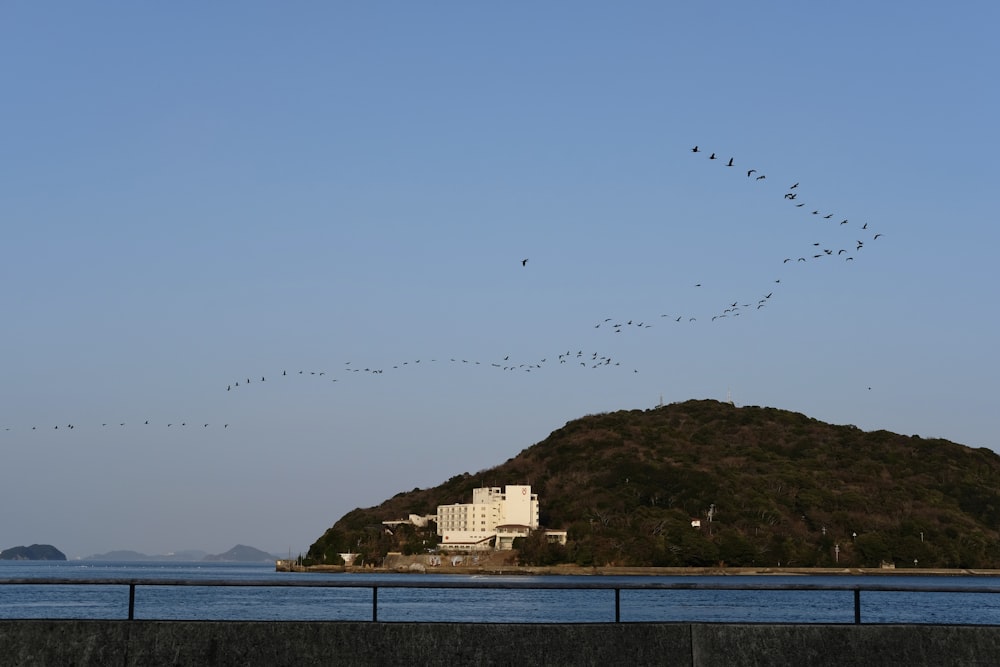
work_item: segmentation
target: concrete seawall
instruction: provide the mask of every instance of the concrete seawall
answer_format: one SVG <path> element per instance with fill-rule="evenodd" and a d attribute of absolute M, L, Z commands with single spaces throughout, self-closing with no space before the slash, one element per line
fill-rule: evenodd
<path fill-rule="evenodd" d="M 543 566 L 514 565 L 510 556 L 502 552 L 492 552 L 486 556 L 480 556 L 481 562 L 475 565 L 470 564 L 450 565 L 445 557 L 436 567 L 428 564 L 428 556 L 388 556 L 383 567 L 324 565 L 302 566 L 291 560 L 277 560 L 275 570 L 280 572 L 347 573 L 363 574 L 386 573 L 481 575 L 520 575 L 541 576 L 562 575 L 583 576 L 587 575 L 604 576 L 740 576 L 755 575 L 856 576 L 871 575 L 883 577 L 894 576 L 928 576 L 943 577 L 966 576 L 1000 577 L 1000 570 L 993 569 L 939 568 L 873 568 L 851 567 L 820 568 L 770 567 L 631 567 L 601 566 L 587 567 L 570 564 Z"/>
<path fill-rule="evenodd" d="M 122 665 L 126 666 L 195 665 L 407 665 L 661 665 L 698 667 L 768 665 L 853 666 L 1000 665 L 1000 626 L 704 624 L 698 623 L 656 624 L 490 624 L 315 622 L 115 621 L 0 620 L 0 665 Z"/>

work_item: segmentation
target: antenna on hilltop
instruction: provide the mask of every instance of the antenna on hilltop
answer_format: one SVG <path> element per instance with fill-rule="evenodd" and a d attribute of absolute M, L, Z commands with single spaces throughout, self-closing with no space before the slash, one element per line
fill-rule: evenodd
<path fill-rule="evenodd" d="M 733 402 L 731 389 L 727 389 L 727 395 L 726 402 L 729 404 L 734 406 L 734 402 Z"/>

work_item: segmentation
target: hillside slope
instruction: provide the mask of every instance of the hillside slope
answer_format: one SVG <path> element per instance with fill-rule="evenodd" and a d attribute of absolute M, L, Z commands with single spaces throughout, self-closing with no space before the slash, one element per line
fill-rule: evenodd
<path fill-rule="evenodd" d="M 571 561 L 582 565 L 701 566 L 722 563 L 733 566 L 876 566 L 885 561 L 899 566 L 1000 568 L 1000 456 L 986 448 L 974 449 L 953 442 L 827 424 L 800 414 L 773 408 L 741 407 L 709 400 L 693 400 L 657 408 L 592 415 L 577 419 L 495 468 L 456 476 L 437 487 L 398 494 L 377 507 L 353 510 L 339 520 L 311 546 L 308 556 L 313 562 L 338 562 L 337 552 L 360 551 L 367 562 L 376 562 L 390 549 L 416 554 L 436 543 L 434 531 L 403 527 L 390 536 L 379 523 L 384 520 L 435 512 L 438 504 L 470 502 L 473 487 L 529 483 L 538 494 L 542 526 L 570 531 L 566 547 L 548 545 L 538 536 L 520 544 L 521 560 L 532 565 Z M 701 529 L 692 528 L 692 518 L 701 519 Z"/>

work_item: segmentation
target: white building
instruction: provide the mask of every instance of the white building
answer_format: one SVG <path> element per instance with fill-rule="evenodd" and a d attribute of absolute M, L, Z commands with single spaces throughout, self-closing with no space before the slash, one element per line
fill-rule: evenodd
<path fill-rule="evenodd" d="M 511 550 L 514 538 L 527 536 L 531 530 L 538 528 L 538 495 L 531 493 L 530 485 L 507 485 L 502 490 L 499 486 L 473 489 L 473 502 L 469 504 L 440 505 L 437 509 L 437 534 L 441 537 L 440 548 L 447 550 Z"/>
<path fill-rule="evenodd" d="M 436 521 L 436 515 L 417 515 L 411 513 L 408 519 L 388 520 L 382 521 L 382 524 L 388 527 L 390 535 L 396 527 L 400 525 L 412 525 L 421 528 L 426 528 L 431 521 Z"/>

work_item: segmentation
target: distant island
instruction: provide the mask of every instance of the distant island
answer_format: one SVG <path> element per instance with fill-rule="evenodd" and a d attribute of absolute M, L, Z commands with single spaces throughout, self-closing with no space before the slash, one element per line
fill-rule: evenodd
<path fill-rule="evenodd" d="M 203 561 L 235 562 L 272 562 L 276 560 L 275 556 L 250 546 L 242 545 L 237 545 L 223 554 L 204 556 Z"/>
<path fill-rule="evenodd" d="M 55 561 L 67 561 L 66 555 L 51 545 L 34 544 L 30 546 L 20 546 L 14 547 L 0 551 L 0 560 L 32 560 Z"/>
<path fill-rule="evenodd" d="M 222 554 L 208 554 L 204 551 L 194 550 L 181 551 L 160 555 L 150 555 L 130 550 L 116 550 L 101 554 L 95 554 L 87 557 L 82 560 L 139 562 L 145 561 L 186 562 L 208 561 L 213 562 L 272 562 L 276 560 L 277 556 L 246 545 L 237 545 Z"/>

